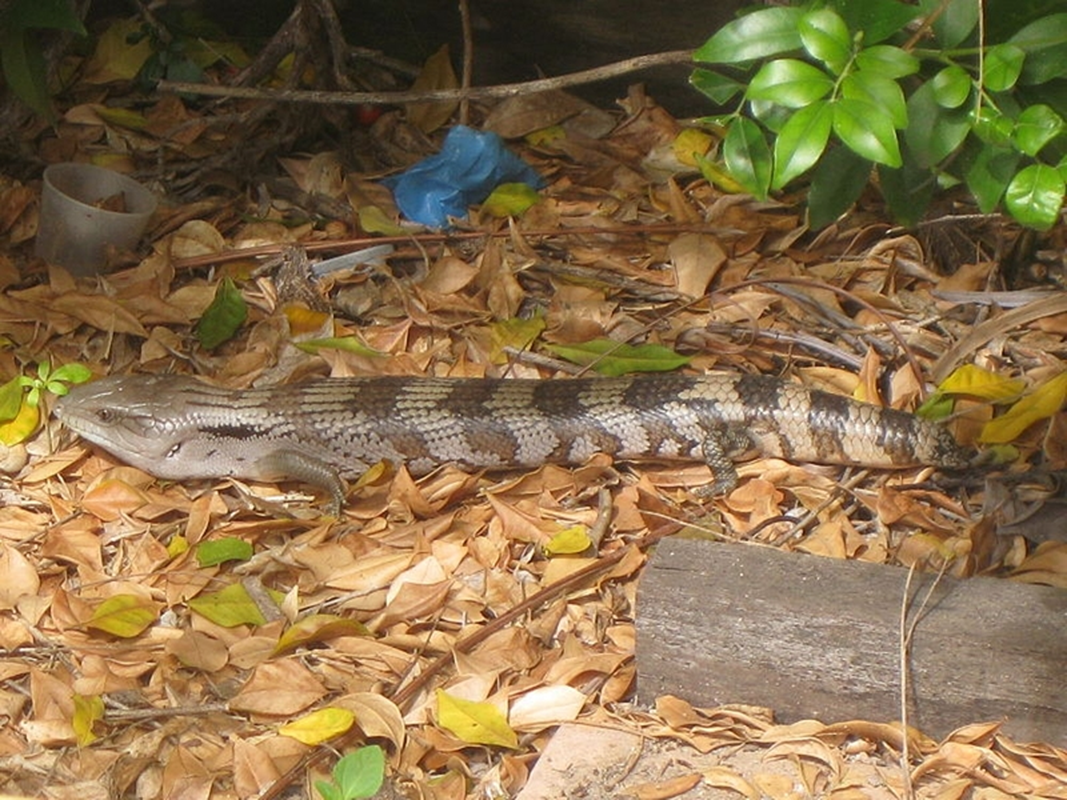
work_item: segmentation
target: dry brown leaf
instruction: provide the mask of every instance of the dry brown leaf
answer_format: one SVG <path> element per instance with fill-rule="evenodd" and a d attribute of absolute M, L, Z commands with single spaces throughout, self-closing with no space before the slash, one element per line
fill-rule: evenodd
<path fill-rule="evenodd" d="M 307 708 L 327 694 L 327 689 L 312 671 L 293 658 L 286 658 L 258 665 L 250 678 L 230 701 L 229 706 L 233 711 L 280 716 L 291 716 Z"/>

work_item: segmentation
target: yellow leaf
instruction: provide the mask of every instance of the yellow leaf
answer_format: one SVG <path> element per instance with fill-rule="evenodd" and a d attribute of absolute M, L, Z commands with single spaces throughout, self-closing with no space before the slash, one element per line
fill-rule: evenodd
<path fill-rule="evenodd" d="M 585 526 L 575 525 L 557 533 L 544 545 L 544 550 L 547 556 L 572 555 L 581 553 L 588 549 L 592 543 Z"/>
<path fill-rule="evenodd" d="M 0 443 L 10 447 L 25 441 L 37 428 L 40 416 L 39 408 L 24 401 L 21 406 L 15 418 L 0 425 Z"/>
<path fill-rule="evenodd" d="M 436 694 L 438 723 L 465 743 L 518 748 L 517 736 L 514 731 L 508 724 L 505 716 L 496 705 L 488 702 L 474 702 L 449 695 L 445 691 L 438 689 Z"/>
<path fill-rule="evenodd" d="M 139 596 L 127 594 L 120 594 L 107 599 L 96 608 L 86 627 L 94 629 L 123 638 L 132 638 L 137 636 L 156 620 L 158 615 L 158 608 L 156 604 Z"/>
<path fill-rule="evenodd" d="M 983 443 L 1000 444 L 1012 442 L 1034 423 L 1050 417 L 1059 411 L 1067 397 L 1067 371 L 1051 379 L 1038 387 L 1034 391 L 1017 402 L 1002 415 L 986 423 L 978 440 Z"/>
<path fill-rule="evenodd" d="M 679 162 L 688 166 L 694 167 L 698 166 L 697 158 L 706 155 L 711 148 L 714 141 L 713 137 L 707 133 L 695 128 L 684 128 L 672 142 L 672 149 Z"/>
<path fill-rule="evenodd" d="M 101 697 L 95 695 L 91 696 L 85 696 L 76 693 L 73 698 L 74 704 L 74 711 L 72 721 L 72 726 L 76 735 L 76 739 L 79 746 L 87 746 L 98 738 L 93 729 L 94 724 L 103 719 L 105 709 Z"/>
<path fill-rule="evenodd" d="M 326 707 L 310 713 L 279 728 L 279 734 L 292 738 L 306 745 L 314 746 L 329 740 L 349 730 L 355 722 L 355 715 L 348 709 L 332 707 Z"/>
<path fill-rule="evenodd" d="M 939 392 L 972 396 L 993 401 L 1001 401 L 1014 399 L 1020 396 L 1025 389 L 1025 381 L 1009 378 L 971 364 L 966 364 L 952 372 L 938 387 Z"/>
<path fill-rule="evenodd" d="M 284 308 L 284 313 L 289 324 L 291 335 L 296 336 L 324 332 L 326 325 L 332 317 L 328 312 L 316 311 L 299 304 L 287 304 Z"/>

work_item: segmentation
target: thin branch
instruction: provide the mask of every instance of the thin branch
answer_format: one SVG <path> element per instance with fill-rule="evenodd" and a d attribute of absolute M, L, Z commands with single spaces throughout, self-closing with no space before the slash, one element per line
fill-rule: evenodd
<path fill-rule="evenodd" d="M 524 82 L 482 87 L 394 92 L 349 92 L 294 90 L 275 90 L 263 88 L 237 87 L 162 80 L 157 83 L 158 90 L 208 96 L 329 105 L 393 105 L 417 102 L 502 98 L 592 83 L 661 65 L 692 63 L 692 50 L 681 50 L 639 56 L 599 67 L 556 77 Z"/>
<path fill-rule="evenodd" d="M 459 9 L 462 28 L 463 46 L 463 52 L 461 82 L 461 88 L 467 92 L 471 89 L 472 81 L 474 52 L 473 39 L 473 30 L 469 5 L 469 0 L 460 0 Z M 459 123 L 466 126 L 469 122 L 470 97 L 465 97 L 460 101 L 459 114 Z"/>

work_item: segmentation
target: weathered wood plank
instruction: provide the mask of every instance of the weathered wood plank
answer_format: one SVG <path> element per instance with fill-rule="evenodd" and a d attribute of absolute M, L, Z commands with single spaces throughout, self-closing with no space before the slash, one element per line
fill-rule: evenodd
<path fill-rule="evenodd" d="M 669 692 L 702 706 L 743 702 L 772 708 L 783 721 L 814 717 L 827 722 L 860 719 L 883 721 L 899 719 L 899 616 L 907 573 L 904 569 L 786 553 L 777 550 L 671 538 L 658 546 L 639 587 L 637 625 L 638 695 L 644 703 Z M 1019 739 L 1067 744 L 1067 591 L 991 578 L 943 579 L 920 617 L 911 647 L 909 721 L 931 736 L 942 736 L 962 724 L 1005 719 L 1005 731 Z M 935 576 L 918 574 L 913 578 L 911 612 L 913 619 Z"/>

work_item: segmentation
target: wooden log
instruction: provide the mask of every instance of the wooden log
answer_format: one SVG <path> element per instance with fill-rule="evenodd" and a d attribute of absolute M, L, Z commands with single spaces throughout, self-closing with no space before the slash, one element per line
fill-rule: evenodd
<path fill-rule="evenodd" d="M 674 694 L 702 707 L 741 702 L 772 708 L 783 722 L 812 717 L 827 722 L 857 719 L 884 721 L 899 720 L 899 621 L 907 573 L 905 569 L 789 553 L 771 549 L 674 538 L 660 543 L 642 579 L 637 600 L 638 699 L 649 704 L 660 694 Z M 1067 745 L 1067 591 L 991 578 L 941 579 L 915 626 L 910 652 L 909 723 L 937 738 L 964 724 L 1003 719 L 1005 731 L 1017 739 Z M 914 620 L 936 576 L 916 573 L 912 581 L 909 620 Z"/>

